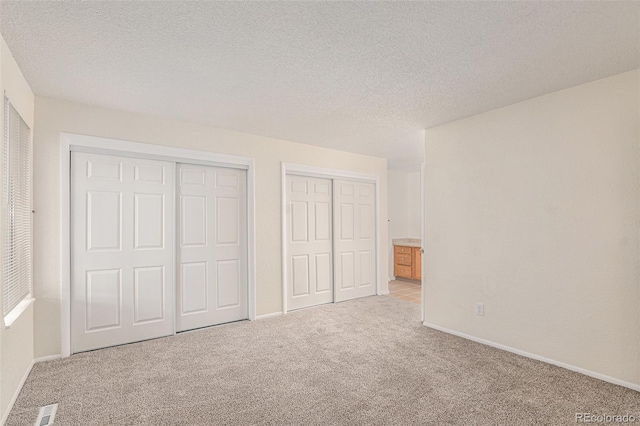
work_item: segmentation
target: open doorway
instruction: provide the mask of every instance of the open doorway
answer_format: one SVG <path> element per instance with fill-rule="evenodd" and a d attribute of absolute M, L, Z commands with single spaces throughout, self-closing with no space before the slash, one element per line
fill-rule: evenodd
<path fill-rule="evenodd" d="M 420 171 L 388 171 L 388 189 L 389 269 L 389 296 L 398 299 L 414 304 L 423 304 L 423 251 L 422 246 L 423 224 L 423 205 L 422 188 L 423 174 L 422 167 Z"/>

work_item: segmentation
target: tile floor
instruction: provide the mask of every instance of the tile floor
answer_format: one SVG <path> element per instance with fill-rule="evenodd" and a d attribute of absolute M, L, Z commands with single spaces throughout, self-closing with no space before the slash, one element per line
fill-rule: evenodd
<path fill-rule="evenodd" d="M 421 285 L 419 282 L 415 282 L 399 280 L 393 280 L 389 282 L 389 296 L 414 303 L 420 304 L 421 290 Z"/>

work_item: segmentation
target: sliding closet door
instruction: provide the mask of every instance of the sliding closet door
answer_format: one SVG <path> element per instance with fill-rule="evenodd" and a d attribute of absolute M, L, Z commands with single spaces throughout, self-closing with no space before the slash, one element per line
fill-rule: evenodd
<path fill-rule="evenodd" d="M 247 235 L 246 171 L 242 170 L 183 164 L 178 164 L 179 217 L 178 222 L 178 262 L 179 266 L 177 300 L 177 330 L 181 331 L 239 320 L 248 318 Z"/>
<path fill-rule="evenodd" d="M 334 180 L 334 241 L 336 272 L 336 285 L 335 298 L 337 302 L 376 294 L 376 248 L 375 225 L 375 185 L 371 183 L 365 183 L 343 180 Z"/>
<path fill-rule="evenodd" d="M 174 240 L 174 163 L 83 153 L 72 153 L 72 218 L 72 353 L 148 339 L 173 334 Z"/>
<path fill-rule="evenodd" d="M 287 308 L 291 310 L 333 302 L 332 227 L 332 180 L 297 176 L 287 176 L 287 256 L 288 269 L 287 274 Z"/>

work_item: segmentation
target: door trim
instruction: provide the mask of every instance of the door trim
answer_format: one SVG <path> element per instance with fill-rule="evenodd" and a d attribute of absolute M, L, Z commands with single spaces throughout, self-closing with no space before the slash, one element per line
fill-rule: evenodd
<path fill-rule="evenodd" d="M 425 322 L 425 305 L 426 301 L 425 296 L 425 271 L 424 267 L 425 263 L 424 249 L 425 243 L 425 211 L 424 180 L 424 169 L 425 163 L 421 162 L 420 179 L 420 223 L 421 245 L 422 252 L 420 257 L 421 261 L 421 321 Z"/>
<path fill-rule="evenodd" d="M 380 245 L 381 224 L 380 219 L 380 179 L 379 175 L 369 174 L 343 170 L 325 168 L 293 163 L 281 162 L 281 236 L 282 276 L 282 313 L 287 314 L 287 272 L 288 268 L 287 259 L 287 225 L 286 214 L 287 200 L 286 175 L 293 175 L 332 179 L 345 179 L 373 183 L 375 187 L 375 218 L 376 240 L 375 244 L 376 248 L 376 295 L 383 294 L 381 286 L 381 263 L 380 258 L 381 254 Z M 334 284 L 335 282 L 335 264 L 334 266 Z M 335 300 L 335 286 L 334 288 L 334 302 Z"/>
<path fill-rule="evenodd" d="M 256 319 L 255 281 L 255 162 L 253 158 L 188 149 L 68 133 L 61 133 L 60 140 L 60 247 L 61 331 L 61 357 L 68 357 L 71 353 L 71 253 L 70 192 L 71 152 L 75 151 L 178 162 L 242 169 L 247 170 L 247 226 L 248 308 L 250 321 Z"/>

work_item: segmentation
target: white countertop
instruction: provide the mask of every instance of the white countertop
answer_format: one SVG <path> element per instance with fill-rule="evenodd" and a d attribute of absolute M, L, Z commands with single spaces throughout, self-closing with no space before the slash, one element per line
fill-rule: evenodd
<path fill-rule="evenodd" d="M 421 247 L 421 240 L 419 239 L 406 238 L 403 238 L 399 239 L 393 239 L 392 242 L 394 246 L 400 246 L 417 247 Z"/>

